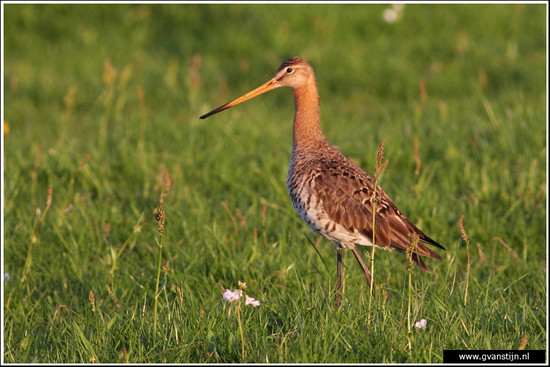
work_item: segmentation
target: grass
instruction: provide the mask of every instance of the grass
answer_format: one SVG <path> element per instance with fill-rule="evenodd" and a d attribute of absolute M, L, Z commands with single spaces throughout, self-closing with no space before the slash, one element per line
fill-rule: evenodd
<path fill-rule="evenodd" d="M 3 363 L 154 362 L 207 363 L 211 362 L 442 363 L 443 350 L 490 350 L 547 349 L 546 268 L 547 245 L 546 48 L 546 5 L 407 5 L 399 22 L 389 24 L 381 18 L 386 5 L 60 5 L 4 4 L 4 120 L 3 273 L 10 276 L 3 281 Z M 202 122 L 197 117 L 268 80 L 285 58 L 296 55 L 306 58 L 316 70 L 322 104 L 322 127 L 329 140 L 372 175 L 376 162 L 377 146 L 385 139 L 384 155 L 388 162 L 379 183 L 405 215 L 446 248 L 442 261 L 427 260 L 433 273 L 409 272 L 406 256 L 377 250 L 375 272 L 379 298 L 372 300 L 361 270 L 346 250 L 342 307 L 334 308 L 335 251 L 331 243 L 311 233 L 295 213 L 286 194 L 285 179 L 290 150 L 293 107 L 290 90 L 277 90 Z M 238 280 L 247 281 L 249 294 L 261 301 L 260 307 L 237 306 L 221 300 L 224 288 L 236 289 Z M 164 233 L 160 242 L 156 208 L 162 200 L 165 213 Z M 422 318 L 428 321 L 426 329 L 407 328 Z"/>

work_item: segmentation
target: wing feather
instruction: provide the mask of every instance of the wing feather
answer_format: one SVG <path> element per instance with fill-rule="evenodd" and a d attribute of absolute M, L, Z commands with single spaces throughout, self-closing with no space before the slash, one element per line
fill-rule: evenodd
<path fill-rule="evenodd" d="M 324 210 L 331 220 L 341 225 L 351 232 L 357 232 L 369 239 L 372 239 L 373 198 L 374 180 L 348 160 L 349 165 L 342 167 L 341 160 L 333 160 L 329 162 L 321 160 L 314 181 L 314 186 L 316 193 L 321 200 Z M 411 259 L 423 269 L 429 272 L 428 268 L 419 256 L 441 259 L 440 255 L 423 244 L 428 244 L 444 249 L 441 245 L 426 235 L 401 213 L 381 188 L 377 187 L 377 198 L 375 218 L 375 235 L 376 244 L 389 250 L 397 250 L 404 254 L 410 243 L 409 234 L 415 231 L 419 236 L 419 241 L 416 252 Z M 333 164 L 340 161 L 340 166 Z"/>

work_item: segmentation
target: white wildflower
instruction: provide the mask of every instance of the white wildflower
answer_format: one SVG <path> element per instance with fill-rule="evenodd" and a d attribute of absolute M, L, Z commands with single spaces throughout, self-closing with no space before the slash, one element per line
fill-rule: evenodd
<path fill-rule="evenodd" d="M 243 290 L 247 288 L 247 283 L 239 280 L 238 283 L 238 289 L 231 291 L 230 289 L 226 289 L 223 295 L 223 300 L 229 302 L 236 301 L 245 296 L 245 305 L 251 305 L 255 307 L 260 306 L 260 301 L 248 296 L 247 294 L 243 293 Z"/>
<path fill-rule="evenodd" d="M 234 301 L 240 299 L 242 296 L 243 295 L 242 290 L 236 290 L 232 291 L 228 289 L 227 288 L 225 292 L 223 295 L 223 300 L 231 302 L 232 301 Z"/>
<path fill-rule="evenodd" d="M 421 320 L 416 322 L 414 326 L 419 329 L 425 329 L 427 325 L 427 320 L 425 319 L 421 319 Z"/>
<path fill-rule="evenodd" d="M 393 9 L 385 9 L 383 13 L 383 17 L 384 19 L 387 23 L 391 23 L 395 22 L 398 18 L 398 12 Z"/>
<path fill-rule="evenodd" d="M 253 299 L 255 298 L 249 297 L 247 296 L 245 300 L 245 305 L 251 305 L 255 307 L 256 307 L 260 305 L 260 301 Z"/>
<path fill-rule="evenodd" d="M 405 6 L 404 4 L 394 4 L 389 8 L 385 9 L 383 12 L 383 19 L 388 23 L 393 23 L 400 19 L 402 16 L 403 11 Z"/>

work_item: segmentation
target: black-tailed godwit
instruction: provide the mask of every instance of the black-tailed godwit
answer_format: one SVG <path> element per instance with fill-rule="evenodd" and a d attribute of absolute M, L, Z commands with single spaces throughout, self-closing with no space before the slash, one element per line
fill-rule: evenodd
<path fill-rule="evenodd" d="M 293 130 L 293 143 L 287 179 L 288 190 L 293 206 L 312 231 L 320 234 L 333 241 L 337 249 L 337 264 L 336 305 L 340 304 L 342 281 L 342 248 L 350 248 L 361 267 L 374 296 L 374 282 L 368 269 L 357 250 L 356 245 L 372 246 L 373 232 L 373 191 L 376 183 L 371 177 L 348 159 L 324 137 L 320 125 L 320 103 L 315 75 L 312 66 L 300 57 L 292 57 L 281 65 L 273 78 L 261 86 L 226 104 L 200 117 L 203 119 L 269 91 L 279 87 L 291 87 L 294 93 L 295 107 Z M 375 241 L 377 247 L 390 251 L 396 250 L 405 254 L 411 242 L 410 236 L 413 232 L 417 234 L 419 240 L 411 259 L 426 272 L 431 272 L 420 256 L 441 259 L 440 255 L 424 245 L 425 243 L 444 250 L 441 245 L 426 235 L 401 213 L 382 189 L 377 185 L 375 213 Z"/>

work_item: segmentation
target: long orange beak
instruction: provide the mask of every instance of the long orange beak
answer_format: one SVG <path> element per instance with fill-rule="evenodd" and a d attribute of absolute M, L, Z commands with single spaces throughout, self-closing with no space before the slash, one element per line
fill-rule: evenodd
<path fill-rule="evenodd" d="M 210 116 L 227 109 L 235 106 L 255 97 L 281 86 L 276 79 L 272 79 L 255 89 L 217 108 L 206 114 L 201 116 L 200 119 L 204 119 Z"/>

